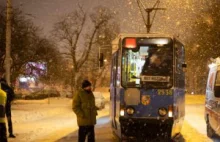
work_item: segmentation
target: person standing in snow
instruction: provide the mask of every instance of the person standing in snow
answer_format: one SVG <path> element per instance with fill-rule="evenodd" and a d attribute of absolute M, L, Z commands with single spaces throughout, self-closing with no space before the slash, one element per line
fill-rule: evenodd
<path fill-rule="evenodd" d="M 91 84 L 88 80 L 84 80 L 82 84 L 82 88 L 74 95 L 73 100 L 72 108 L 77 117 L 77 123 L 79 127 L 78 136 L 78 142 L 85 142 L 86 136 L 88 136 L 88 142 L 95 142 L 95 137 L 94 126 L 96 123 L 96 117 L 98 108 L 95 105 L 95 98 L 92 92 L 92 89 Z"/>
<path fill-rule="evenodd" d="M 4 90 L 5 91 L 7 95 L 6 108 L 6 114 L 8 125 L 8 130 L 10 139 L 11 138 L 15 138 L 15 135 L 13 133 L 13 129 L 11 115 L 11 102 L 13 101 L 15 94 L 14 96 L 14 92 L 13 89 L 9 86 L 4 78 L 1 78 L 0 81 L 2 90 Z"/>
<path fill-rule="evenodd" d="M 1 89 L 6 92 L 7 98 L 5 109 L 8 125 L 8 130 L 10 139 L 11 138 L 15 138 L 15 135 L 13 133 L 13 129 L 11 115 L 11 103 L 13 100 L 15 96 L 14 93 L 13 89 L 8 85 L 6 81 L 3 77 L 4 74 L 4 70 L 1 70 L 0 75 L 0 81 Z"/>
<path fill-rule="evenodd" d="M 7 142 L 7 136 L 6 127 L 5 112 L 5 108 L 7 97 L 6 93 L 0 88 L 0 142 Z"/>

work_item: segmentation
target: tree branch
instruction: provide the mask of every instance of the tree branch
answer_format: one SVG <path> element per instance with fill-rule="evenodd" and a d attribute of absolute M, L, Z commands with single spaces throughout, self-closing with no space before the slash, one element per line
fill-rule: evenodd
<path fill-rule="evenodd" d="M 82 32 L 83 28 L 85 24 L 86 19 L 86 15 L 84 12 L 83 17 L 79 31 L 77 32 L 75 41 L 72 48 L 72 52 L 71 52 L 73 56 L 72 55 L 73 60 L 73 64 L 75 69 L 78 70 L 78 64 L 76 60 L 76 51 L 77 45 L 79 41 L 79 38 Z"/>
<path fill-rule="evenodd" d="M 103 24 L 109 20 L 107 19 L 101 21 L 96 25 L 91 37 L 88 45 L 88 49 L 84 51 L 79 61 L 78 60 L 78 64 L 77 68 L 80 69 L 83 65 L 87 59 L 91 50 L 93 43 L 93 41 L 98 30 L 101 26 Z"/>

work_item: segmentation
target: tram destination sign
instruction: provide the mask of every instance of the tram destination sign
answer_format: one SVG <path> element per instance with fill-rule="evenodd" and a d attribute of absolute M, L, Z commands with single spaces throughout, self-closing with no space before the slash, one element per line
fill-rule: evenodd
<path fill-rule="evenodd" d="M 150 82 L 169 82 L 170 81 L 170 77 L 168 76 L 141 76 L 141 81 Z"/>

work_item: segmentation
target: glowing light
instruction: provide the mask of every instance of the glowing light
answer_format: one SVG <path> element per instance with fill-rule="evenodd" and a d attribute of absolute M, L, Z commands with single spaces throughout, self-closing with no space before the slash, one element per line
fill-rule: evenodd
<path fill-rule="evenodd" d="M 120 116 L 124 116 L 125 112 L 124 109 L 121 109 L 120 112 Z"/>
<path fill-rule="evenodd" d="M 126 110 L 129 115 L 135 114 L 134 113 L 135 110 L 132 108 L 127 108 Z"/>
<path fill-rule="evenodd" d="M 169 40 L 167 39 L 159 39 L 161 40 L 157 40 L 156 43 L 159 45 L 163 45 L 168 44 Z"/>
<path fill-rule="evenodd" d="M 140 79 L 137 79 L 135 80 L 136 84 L 140 84 Z"/>
<path fill-rule="evenodd" d="M 19 81 L 20 79 L 20 82 L 27 82 L 27 78 L 23 77 L 20 77 Z"/>
<path fill-rule="evenodd" d="M 173 112 L 171 111 L 168 112 L 168 117 L 173 117 Z"/>
<path fill-rule="evenodd" d="M 159 108 L 159 115 L 161 116 L 165 116 L 167 113 L 167 109 L 163 108 Z"/>
<path fill-rule="evenodd" d="M 168 108 L 168 117 L 173 117 L 173 106 L 171 104 Z"/>
<path fill-rule="evenodd" d="M 212 63 L 208 65 L 209 67 L 210 68 L 211 68 L 217 65 L 218 64 Z"/>
<path fill-rule="evenodd" d="M 136 39 L 134 38 L 126 38 L 125 41 L 125 47 L 128 48 L 136 48 L 137 46 Z"/>
<path fill-rule="evenodd" d="M 117 86 L 121 85 L 120 84 L 120 81 L 117 80 Z"/>

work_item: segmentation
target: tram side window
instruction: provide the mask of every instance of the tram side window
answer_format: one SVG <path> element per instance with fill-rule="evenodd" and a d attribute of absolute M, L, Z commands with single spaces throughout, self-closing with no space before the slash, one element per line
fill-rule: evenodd
<path fill-rule="evenodd" d="M 176 76 L 175 83 L 177 87 L 184 88 L 185 84 L 184 86 L 185 83 L 184 82 L 184 74 L 182 65 L 183 65 L 185 57 L 184 55 L 185 55 L 184 51 L 184 47 L 180 42 L 176 40 L 175 45 L 175 65 L 176 63 L 175 70 Z"/>
<path fill-rule="evenodd" d="M 118 78 L 117 80 L 118 77 L 117 70 L 117 65 L 118 59 L 117 61 L 118 56 L 118 52 L 117 52 L 113 54 L 112 67 L 112 75 L 111 82 L 112 82 L 114 87 L 118 84 L 118 80 L 117 82 Z"/>
<path fill-rule="evenodd" d="M 184 57 L 185 59 L 184 54 L 184 47 L 181 43 L 177 42 L 176 41 L 175 47 L 175 51 L 176 57 L 175 55 L 176 65 L 176 71 L 175 69 L 176 73 L 180 73 L 179 74 L 183 72 L 182 64 L 184 63 Z"/>
<path fill-rule="evenodd" d="M 112 59 L 111 70 L 111 84 L 113 84 L 114 76 L 114 55 Z"/>
<path fill-rule="evenodd" d="M 214 93 L 215 97 L 216 97 L 220 98 L 220 71 L 218 71 L 217 74 L 214 88 Z"/>
<path fill-rule="evenodd" d="M 120 56 L 119 51 L 117 51 L 117 69 L 116 82 L 117 87 L 119 87 L 121 84 L 121 59 L 120 61 L 121 57 L 121 54 Z"/>

